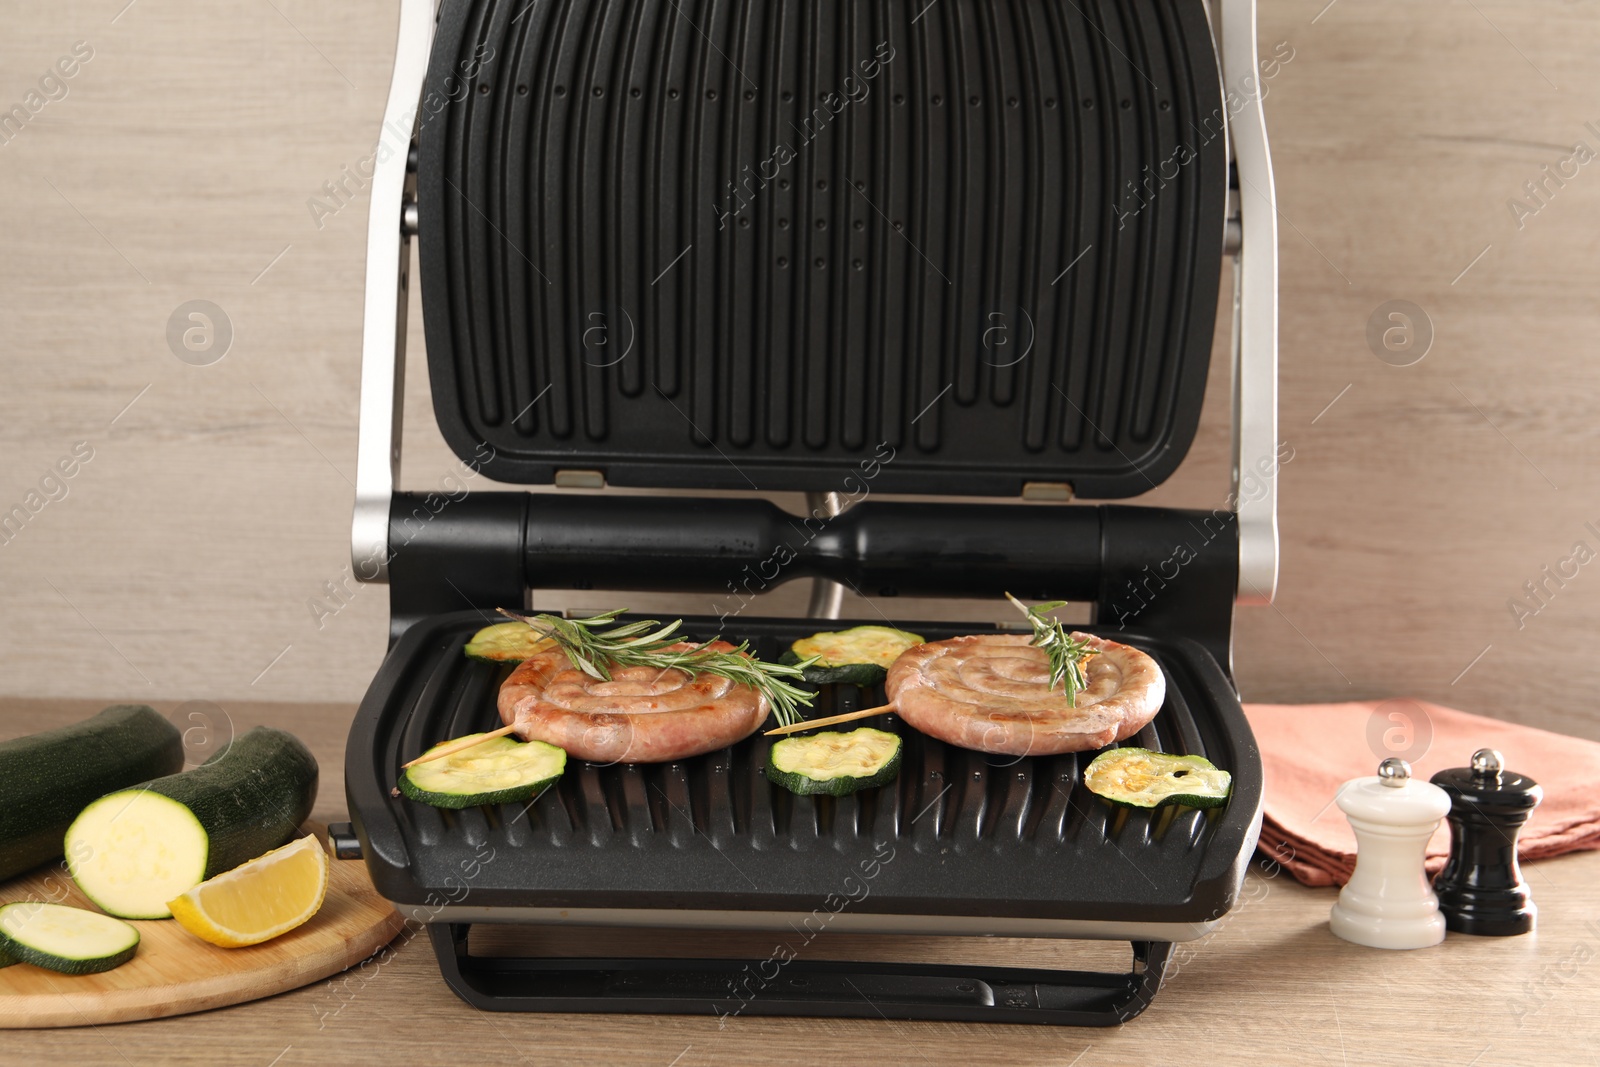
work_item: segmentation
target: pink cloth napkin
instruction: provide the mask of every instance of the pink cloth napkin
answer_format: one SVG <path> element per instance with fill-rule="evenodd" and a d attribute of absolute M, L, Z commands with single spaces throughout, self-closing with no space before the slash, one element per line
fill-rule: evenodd
<path fill-rule="evenodd" d="M 1402 699 L 1318 705 L 1247 704 L 1244 708 L 1260 747 L 1265 773 L 1265 800 L 1260 852 L 1284 866 L 1299 882 L 1315 886 L 1344 885 L 1354 868 L 1356 845 L 1352 830 L 1333 798 L 1343 781 L 1375 773 L 1379 761 L 1390 755 L 1408 759 L 1414 776 L 1425 781 L 1441 769 L 1468 766 L 1474 750 L 1493 747 L 1503 754 L 1506 769 L 1524 774 L 1541 783 L 1545 797 L 1519 835 L 1519 858 L 1526 862 L 1580 850 L 1600 848 L 1600 744 L 1475 715 L 1431 703 Z M 1443 823 L 1428 846 L 1427 870 L 1433 874 L 1443 867 L 1449 852 L 1448 826 Z"/>

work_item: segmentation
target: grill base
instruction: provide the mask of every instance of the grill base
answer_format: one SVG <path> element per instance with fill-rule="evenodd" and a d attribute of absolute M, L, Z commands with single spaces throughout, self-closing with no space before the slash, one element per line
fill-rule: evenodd
<path fill-rule="evenodd" d="M 469 953 L 469 923 L 435 923 L 428 930 L 445 982 L 465 1001 L 485 1011 L 715 1014 L 722 1022 L 743 1015 L 903 1019 L 1089 1026 L 1113 1026 L 1139 1016 L 1158 992 L 1173 945 L 1166 942 L 1134 941 L 1131 971 L 1119 974 L 1080 971 L 786 959 L 776 955 L 762 960 L 485 957 Z"/>
<path fill-rule="evenodd" d="M 347 751 L 346 784 L 356 836 L 379 891 L 428 924 L 443 978 L 462 999 L 484 1010 L 864 1017 L 1111 1026 L 1140 1014 L 1159 988 L 1172 943 L 1202 936 L 1232 908 L 1260 827 L 1261 761 L 1234 694 L 1214 659 L 1197 642 L 1146 633 L 1116 633 L 1156 657 L 1169 681 L 1165 708 L 1132 744 L 1204 755 L 1235 774 L 1233 796 L 1222 810 L 1114 810 L 1084 790 L 1080 771 L 1092 754 L 1014 759 L 952 749 L 885 716 L 870 721 L 904 736 L 907 754 L 896 784 L 846 798 L 793 797 L 760 774 L 771 740 L 758 734 L 726 750 L 674 764 L 600 767 L 576 761 L 551 794 L 527 804 L 444 812 L 390 796 L 395 768 L 433 742 L 493 725 L 495 693 L 508 668 L 467 661 L 460 650 L 483 617 L 472 611 L 427 618 L 401 635 L 359 711 Z M 1122 973 L 810 959 L 643 959 L 546 955 L 540 933 L 509 957 L 473 955 L 467 938 L 474 924 L 657 926 L 856 934 L 902 933 L 1091 939 L 1132 943 L 1132 966 Z M 816 620 L 739 619 L 736 630 L 766 659 L 818 626 Z M 818 695 L 818 715 L 882 702 L 882 690 L 831 685 Z M 974 630 L 970 624 L 916 623 L 933 640 Z M 717 620 L 688 618 L 690 634 L 714 634 Z"/>
<path fill-rule="evenodd" d="M 1116 810 L 1086 791 L 1080 776 L 1092 753 L 1042 757 L 993 757 L 946 746 L 884 715 L 865 722 L 900 733 L 906 743 L 900 776 L 893 785 L 843 798 L 797 797 L 767 782 L 762 772 L 772 740 L 758 734 L 728 749 L 671 764 L 601 767 L 576 760 L 549 794 L 526 804 L 445 812 L 389 795 L 397 767 L 437 741 L 498 725 L 494 694 L 509 668 L 467 661 L 460 649 L 483 619 L 472 611 L 431 618 L 410 628 L 392 650 L 357 715 L 347 749 L 346 786 L 353 821 L 377 889 L 397 904 L 435 907 L 813 913 L 838 911 L 842 899 L 850 914 L 1059 921 L 1125 928 L 1126 924 L 1203 924 L 1219 919 L 1233 904 L 1254 839 L 1261 806 L 1260 761 L 1241 709 L 1215 662 L 1194 641 L 1117 633 L 1155 656 L 1169 682 L 1164 710 L 1129 742 L 1161 751 L 1202 754 L 1234 774 L 1234 795 L 1222 810 Z M 750 638 L 758 655 L 771 659 L 818 624 L 804 620 L 740 619 L 735 636 Z M 883 703 L 882 687 L 826 686 L 816 702 L 818 716 Z M 971 625 L 917 623 L 931 640 L 971 631 Z M 688 617 L 684 630 L 695 637 L 718 632 L 718 620 Z"/>

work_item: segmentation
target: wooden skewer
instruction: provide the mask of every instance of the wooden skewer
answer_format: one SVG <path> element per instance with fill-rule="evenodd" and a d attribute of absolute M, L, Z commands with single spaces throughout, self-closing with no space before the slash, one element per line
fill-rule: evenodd
<path fill-rule="evenodd" d="M 806 721 L 765 731 L 764 736 L 784 735 L 796 732 L 870 717 L 894 710 L 893 703 L 882 706 L 859 710 L 854 712 Z"/>
<path fill-rule="evenodd" d="M 505 736 L 514 732 L 515 724 L 505 726 L 477 737 L 465 738 L 428 752 L 402 765 L 402 770 L 415 765 L 443 758 L 465 750 L 494 738 Z"/>

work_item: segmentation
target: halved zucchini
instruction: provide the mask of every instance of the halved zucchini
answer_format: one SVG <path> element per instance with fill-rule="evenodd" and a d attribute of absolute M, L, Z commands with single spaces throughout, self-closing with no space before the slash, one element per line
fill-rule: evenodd
<path fill-rule="evenodd" d="M 140 939 L 138 931 L 128 923 L 105 915 L 77 908 L 35 901 L 27 901 L 0 906 L 0 950 L 15 960 L 69 975 L 79 975 L 103 972 L 124 964 L 136 954 Z"/>
<path fill-rule="evenodd" d="M 852 684 L 864 686 L 876 684 L 884 680 L 889 665 L 909 648 L 924 643 L 924 638 L 917 634 L 877 625 L 864 625 L 841 631 L 817 633 L 793 643 L 779 662 L 794 664 L 815 657 L 815 662 L 804 668 L 803 675 L 806 681 L 816 684 Z"/>
<path fill-rule="evenodd" d="M 848 732 L 827 731 L 805 736 L 787 737 L 773 744 L 769 752 L 766 774 L 770 780 L 796 794 L 840 796 L 883 785 L 896 778 L 901 761 L 902 739 L 895 734 L 864 727 Z"/>
<path fill-rule="evenodd" d="M 1231 773 L 1216 768 L 1208 759 L 1193 755 L 1182 756 L 1129 747 L 1105 751 L 1090 763 L 1084 774 L 1084 784 L 1091 791 L 1115 804 L 1148 809 L 1174 804 L 1200 808 L 1216 808 L 1226 803 L 1231 787 Z"/>
<path fill-rule="evenodd" d="M 70 872 L 80 889 L 98 908 L 122 918 L 155 919 L 171 917 L 167 902 L 209 878 L 233 868 L 287 842 L 311 812 L 317 793 L 319 767 L 304 743 L 285 731 L 260 725 L 239 736 L 197 768 L 108 794 L 86 805 L 67 830 L 63 844 Z"/>
<path fill-rule="evenodd" d="M 519 663 L 553 647 L 554 640 L 519 620 L 490 625 L 479 630 L 465 646 L 464 651 L 469 658 L 496 663 Z"/>
<path fill-rule="evenodd" d="M 436 760 L 417 764 L 403 771 L 398 784 L 405 797 L 437 807 L 453 809 L 518 802 L 535 797 L 562 776 L 568 755 L 562 748 L 539 741 L 522 742 L 502 735 Z M 441 743 L 454 745 L 465 737 Z"/>

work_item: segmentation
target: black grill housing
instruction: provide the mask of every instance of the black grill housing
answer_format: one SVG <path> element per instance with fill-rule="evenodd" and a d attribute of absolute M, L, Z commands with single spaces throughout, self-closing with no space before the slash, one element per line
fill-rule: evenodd
<path fill-rule="evenodd" d="M 426 920 L 447 983 L 467 1001 L 488 1010 L 732 1012 L 1109 1024 L 1136 1016 L 1159 988 L 1170 945 L 1232 907 L 1260 824 L 1261 763 L 1227 674 L 1239 544 L 1234 514 L 1144 507 L 866 501 L 839 517 L 789 515 L 765 500 L 474 492 L 390 494 L 391 648 L 351 728 L 345 775 L 355 831 L 378 889 Z M 413 146 L 428 365 L 439 428 L 461 460 L 500 482 L 614 485 L 986 497 L 1127 497 L 1154 487 L 1177 467 L 1195 434 L 1210 360 L 1228 188 L 1225 103 L 1203 0 L 443 0 Z M 801 576 L 850 584 L 867 597 L 1018 595 L 1092 602 L 1097 630 L 1148 650 L 1169 679 L 1167 704 L 1136 744 L 1205 755 L 1234 774 L 1234 796 L 1217 812 L 1115 810 L 1081 786 L 1087 754 L 1011 761 L 951 748 L 879 717 L 906 739 L 904 768 L 894 786 L 843 799 L 794 797 L 764 781 L 765 738 L 663 767 L 571 767 L 553 794 L 527 805 L 445 813 L 390 796 L 397 767 L 437 740 L 494 726 L 501 669 L 465 661 L 461 646 L 497 607 L 524 606 L 531 588 L 628 588 L 741 596 Z M 582 909 L 589 922 L 675 916 L 714 927 L 816 912 L 886 847 L 895 854 L 850 911 L 862 930 L 910 920 L 1136 939 L 1126 975 L 794 959 L 748 1000 L 751 961 L 473 957 L 467 925 Z M 753 639 L 763 657 L 832 622 L 743 618 L 686 620 L 689 633 Z M 823 690 L 817 714 L 881 701 L 882 692 Z M 931 639 L 973 631 L 972 625 L 915 623 Z M 789 130 L 805 143 L 760 175 Z"/>

